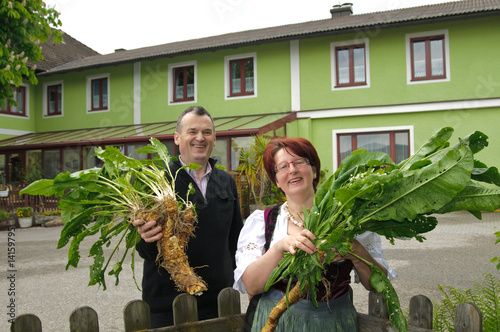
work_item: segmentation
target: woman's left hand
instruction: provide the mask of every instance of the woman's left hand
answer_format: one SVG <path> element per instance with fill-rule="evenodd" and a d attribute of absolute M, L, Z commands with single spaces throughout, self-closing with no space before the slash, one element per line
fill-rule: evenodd
<path fill-rule="evenodd" d="M 313 233 L 306 229 L 304 229 L 298 233 L 288 236 L 288 251 L 293 255 L 295 255 L 297 249 L 301 249 L 309 254 L 313 254 L 317 249 L 311 241 L 316 238 Z"/>

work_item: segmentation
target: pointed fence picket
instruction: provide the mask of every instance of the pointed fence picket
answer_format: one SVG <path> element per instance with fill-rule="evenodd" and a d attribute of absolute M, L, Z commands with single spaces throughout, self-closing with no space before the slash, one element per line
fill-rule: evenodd
<path fill-rule="evenodd" d="M 151 329 L 150 316 L 150 309 L 147 303 L 141 300 L 130 301 L 125 307 L 123 312 L 124 322 L 124 332 L 131 332 L 137 331 L 146 332 L 189 332 L 193 331 L 214 332 L 243 332 L 245 314 L 241 312 L 240 293 L 232 288 L 226 288 L 220 292 L 218 298 L 219 318 L 197 321 L 197 306 L 196 297 L 188 294 L 181 294 L 174 300 L 173 309 L 175 326 Z M 369 303 L 368 314 L 358 313 L 359 332 L 397 332 L 388 319 L 385 301 L 381 294 L 371 291 L 369 295 Z M 426 296 L 418 295 L 412 298 L 410 303 L 408 332 L 432 332 L 432 303 Z M 455 313 L 454 328 L 456 332 L 482 332 L 482 315 L 477 306 L 469 303 L 458 304 Z M 74 310 L 70 317 L 70 332 L 99 332 L 98 315 L 91 307 L 81 307 Z M 30 314 L 24 314 L 17 317 L 11 327 L 11 332 L 42 332 L 42 323 L 36 315 Z"/>

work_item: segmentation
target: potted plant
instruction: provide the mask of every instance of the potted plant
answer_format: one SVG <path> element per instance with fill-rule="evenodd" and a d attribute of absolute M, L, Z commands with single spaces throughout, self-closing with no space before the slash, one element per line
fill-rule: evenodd
<path fill-rule="evenodd" d="M 20 207 L 15 209 L 18 217 L 20 227 L 22 228 L 31 227 L 32 225 L 32 208 L 30 207 Z"/>
<path fill-rule="evenodd" d="M 5 183 L 5 175 L 0 170 L 0 197 L 8 197 L 9 193 L 9 189 L 7 185 Z"/>

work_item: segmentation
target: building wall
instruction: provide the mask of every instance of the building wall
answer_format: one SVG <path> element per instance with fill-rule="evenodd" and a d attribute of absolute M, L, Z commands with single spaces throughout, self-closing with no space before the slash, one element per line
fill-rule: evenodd
<path fill-rule="evenodd" d="M 377 28 L 351 33 L 268 43 L 220 50 L 80 71 L 40 78 L 37 87 L 29 86 L 29 118 L 1 117 L 0 139 L 21 133 L 53 131 L 126 125 L 167 121 L 175 121 L 180 113 L 191 105 L 204 105 L 214 117 L 275 113 L 298 111 L 299 119 L 287 125 L 287 135 L 309 138 L 318 149 L 324 167 L 331 171 L 337 168 L 335 131 L 402 128 L 410 130 L 410 148 L 412 152 L 441 127 L 450 126 L 456 129 L 453 141 L 478 129 L 490 137 L 490 148 L 478 155 L 487 164 L 500 165 L 500 156 L 494 153 L 500 146 L 500 136 L 494 126 L 500 110 L 500 35 L 500 21 L 497 16 L 426 24 L 405 25 L 395 28 Z M 408 83 L 406 38 L 407 34 L 425 32 L 432 33 L 446 31 L 449 44 L 450 75 L 446 81 L 418 83 Z M 332 88 L 332 43 L 356 41 L 367 41 L 369 56 L 369 86 L 353 88 Z M 256 57 L 256 97 L 225 98 L 225 57 L 250 54 Z M 195 102 L 169 104 L 169 66 L 184 63 L 196 63 L 197 77 Z M 86 81 L 88 76 L 110 74 L 110 112 L 89 113 L 86 109 Z M 64 81 L 64 117 L 43 117 L 43 85 L 55 81 Z M 298 45 L 299 89 L 292 90 L 294 76 L 293 47 Z"/>
<path fill-rule="evenodd" d="M 498 58 L 500 50 L 500 35 L 493 31 L 500 31 L 500 21 L 497 17 L 489 18 L 453 21 L 432 24 L 416 25 L 372 31 L 368 33 L 347 34 L 300 40 L 301 78 L 301 110 L 322 109 L 345 107 L 357 107 L 396 104 L 404 104 L 500 97 L 499 77 L 500 73 L 500 62 Z M 407 84 L 407 60 L 405 35 L 409 33 L 438 31 L 447 30 L 449 35 L 450 71 L 450 80 L 445 82 Z M 330 42 L 351 41 L 359 38 L 368 38 L 369 46 L 370 87 L 332 89 L 331 68 L 331 53 Z"/>
<path fill-rule="evenodd" d="M 176 120 L 180 113 L 190 106 L 197 104 L 205 107 L 215 117 L 276 113 L 290 111 L 290 66 L 289 45 L 288 41 L 277 43 L 223 50 L 151 61 L 141 63 L 141 122 L 146 123 Z M 224 58 L 228 56 L 235 56 L 249 54 L 256 56 L 257 93 L 256 97 L 232 98 L 225 98 L 225 67 Z M 169 83 L 168 78 L 168 66 L 174 64 L 190 63 L 196 61 L 197 79 L 197 93 L 195 102 L 168 104 Z"/>
<path fill-rule="evenodd" d="M 411 152 L 418 148 L 435 132 L 446 125 L 456 129 L 452 141 L 478 130 L 489 136 L 490 147 L 476 156 L 488 165 L 500 165 L 500 156 L 494 152 L 500 148 L 500 138 L 495 127 L 500 108 L 500 62 L 497 57 L 500 52 L 500 35 L 494 32 L 500 30 L 500 21 L 496 18 L 482 18 L 402 27 L 352 34 L 300 40 L 301 82 L 301 111 L 299 117 L 312 119 L 299 119 L 297 124 L 291 124 L 287 127 L 289 136 L 301 136 L 310 139 L 318 149 L 323 166 L 333 172 L 337 167 L 335 130 L 380 130 L 396 128 L 410 128 Z M 440 31 L 448 31 L 450 62 L 450 81 L 408 84 L 407 77 L 406 33 Z M 357 38 L 368 38 L 369 46 L 370 87 L 336 89 L 332 91 L 331 56 L 330 43 L 351 40 Z"/>
<path fill-rule="evenodd" d="M 36 88 L 35 100 L 36 128 L 36 132 L 58 131 L 85 128 L 95 128 L 116 126 L 133 124 L 133 103 L 130 103 L 129 97 L 133 94 L 133 64 L 125 64 L 118 66 L 113 66 L 97 69 L 74 72 L 46 77 L 41 77 Z M 88 112 L 87 107 L 87 77 L 98 75 L 109 75 L 110 88 L 109 111 L 100 111 Z M 43 116 L 44 90 L 44 84 L 50 84 L 53 82 L 62 82 L 63 86 L 63 116 Z"/>

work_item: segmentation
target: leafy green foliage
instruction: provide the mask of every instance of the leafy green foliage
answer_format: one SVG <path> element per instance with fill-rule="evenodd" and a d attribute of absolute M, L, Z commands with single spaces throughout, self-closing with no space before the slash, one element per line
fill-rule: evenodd
<path fill-rule="evenodd" d="M 497 263 L 496 267 L 498 268 L 496 269 L 500 271 L 500 259 L 497 255 L 497 257 L 495 257 L 490 261 L 493 263 Z M 496 239 L 495 244 L 496 244 L 500 243 L 500 231 L 493 233 L 496 235 Z"/>
<path fill-rule="evenodd" d="M 437 331 L 446 331 L 453 332 L 454 328 L 455 310 L 458 304 L 465 303 L 473 303 L 481 310 L 483 331 L 493 332 L 494 331 L 500 331 L 500 280 L 496 277 L 486 272 L 483 283 L 474 282 L 474 287 L 463 291 L 451 286 L 438 286 L 444 297 L 438 305 L 434 304 L 433 323 L 433 329 Z"/>
<path fill-rule="evenodd" d="M 496 168 L 488 168 L 483 164 L 474 160 L 474 154 L 480 151 L 487 146 L 487 136 L 480 132 L 475 132 L 463 138 L 454 146 L 450 145 L 449 140 L 453 132 L 452 128 L 447 127 L 438 131 L 412 156 L 398 164 L 394 164 L 387 154 L 379 152 L 355 151 L 343 160 L 339 168 L 316 192 L 313 209 L 305 211 L 304 226 L 316 235 L 315 244 L 327 254 L 324 264 L 320 264 L 317 253 L 310 255 L 300 250 L 293 256 L 287 253 L 270 277 L 266 285 L 266 291 L 274 283 L 286 277 L 296 277 L 302 286 L 308 284 L 314 302 L 317 286 L 320 282 L 323 265 L 329 264 L 335 256 L 334 249 L 343 255 L 351 251 L 351 245 L 348 239 L 352 239 L 355 235 L 370 231 L 377 233 L 393 242 L 399 238 L 414 238 L 420 241 L 425 240 L 423 234 L 435 228 L 438 220 L 431 214 L 467 210 L 480 218 L 482 211 L 492 211 L 500 208 L 500 188 L 485 188 L 480 182 L 494 183 L 499 174 Z M 373 287 L 384 292 L 384 296 L 388 301 L 388 310 L 392 324 L 401 331 L 407 331 L 406 321 L 400 308 L 397 296 L 388 279 L 373 267 L 371 281 Z M 488 170 L 487 175 L 472 178 L 472 174 L 480 174 L 480 170 L 476 169 L 475 165 Z"/>
<path fill-rule="evenodd" d="M 47 196 L 54 195 L 61 197 L 59 206 L 64 224 L 58 244 L 58 248 L 64 248 L 69 242 L 67 269 L 71 266 L 77 268 L 80 258 L 79 246 L 84 239 L 98 234 L 98 238 L 91 247 L 89 254 L 95 260 L 90 267 L 90 278 L 89 285 L 102 285 L 106 290 L 105 273 L 110 268 L 108 275 L 113 275 L 118 285 L 122 264 L 130 250 L 132 272 L 135 265 L 135 246 L 141 239 L 132 223 L 136 213 L 149 209 L 154 209 L 158 204 L 162 204 L 166 197 L 176 198 L 173 185 L 176 174 L 172 174 L 169 167 L 170 158 L 166 147 L 155 138 L 151 138 L 149 145 L 137 151 L 139 153 L 150 153 L 158 156 L 154 159 L 140 161 L 124 156 L 116 147 L 96 148 L 96 154 L 104 163 L 102 168 L 94 168 L 72 173 L 60 173 L 53 179 L 38 180 L 22 190 L 20 194 L 43 195 Z M 124 246 L 124 253 L 112 264 L 112 259 Z M 108 260 L 104 249 L 113 246 Z M 177 197 L 177 202 L 187 203 L 187 198 Z M 198 165 L 190 164 L 189 167 L 195 169 Z"/>
<path fill-rule="evenodd" d="M 270 141 L 270 138 L 263 135 L 252 135 L 254 140 L 251 147 L 248 149 L 241 149 L 239 158 L 240 162 L 236 170 L 240 175 L 245 177 L 249 185 L 250 192 L 252 193 L 255 203 L 259 205 L 262 205 L 265 193 L 269 186 L 269 181 L 267 178 L 266 172 L 263 165 L 263 153 L 265 148 Z M 256 192 L 258 190 L 258 195 Z"/>
<path fill-rule="evenodd" d="M 10 212 L 9 214 L 6 210 L 0 209 L 0 220 L 4 220 L 9 218 L 11 217 Z"/>
<path fill-rule="evenodd" d="M 48 8 L 42 0 L 24 0 L 20 1 L 8 0 L 0 0 L 0 51 L 0 107 L 4 106 L 7 99 L 11 105 L 17 106 L 12 90 L 11 82 L 16 86 L 22 83 L 24 77 L 28 78 L 32 84 L 37 84 L 37 79 L 35 75 L 36 65 L 28 69 L 28 62 L 35 64 L 39 60 L 43 59 L 40 45 L 46 41 L 51 37 L 54 43 L 62 41 L 61 31 L 52 29 L 62 25 L 59 19 L 59 14 L 54 8 Z"/>

